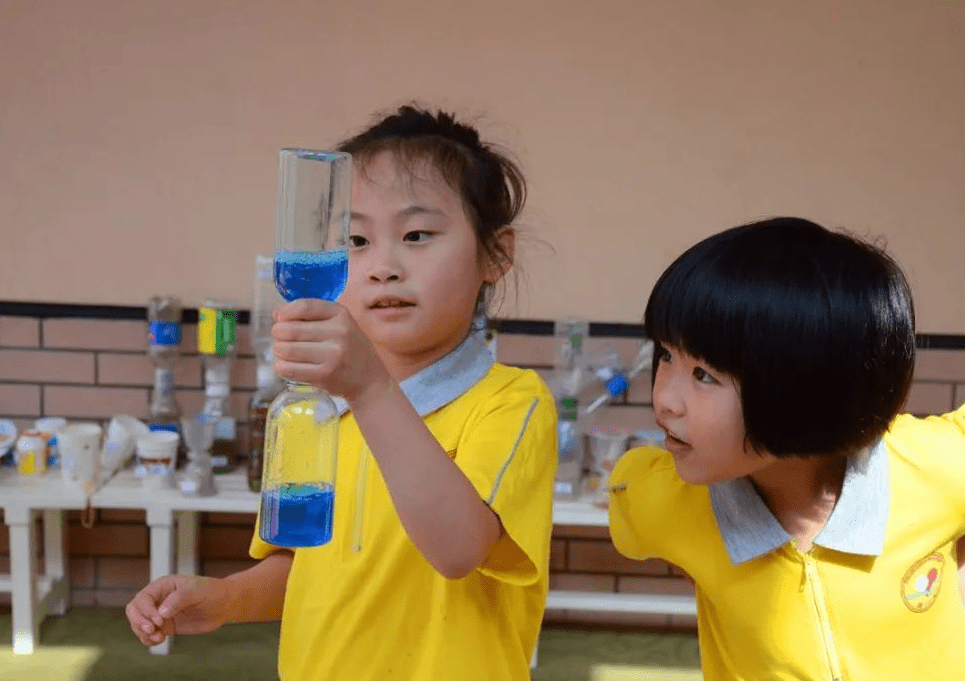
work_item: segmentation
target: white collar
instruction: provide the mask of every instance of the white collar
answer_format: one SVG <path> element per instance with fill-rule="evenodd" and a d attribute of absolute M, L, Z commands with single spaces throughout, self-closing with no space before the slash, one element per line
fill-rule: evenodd
<path fill-rule="evenodd" d="M 464 341 L 448 354 L 401 382 L 400 388 L 422 418 L 445 406 L 470 389 L 484 377 L 495 363 L 494 358 L 482 339 L 482 334 L 474 331 L 470 333 Z M 340 415 L 349 410 L 347 403 L 342 397 L 332 396 Z"/>
<path fill-rule="evenodd" d="M 841 552 L 870 556 L 880 555 L 883 549 L 890 503 L 890 483 L 887 451 L 880 440 L 876 445 L 849 457 L 841 494 L 827 523 L 814 540 L 815 544 Z M 710 498 L 717 525 L 732 563 L 737 565 L 774 551 L 792 539 L 764 503 L 749 478 L 745 477 L 709 486 Z"/>

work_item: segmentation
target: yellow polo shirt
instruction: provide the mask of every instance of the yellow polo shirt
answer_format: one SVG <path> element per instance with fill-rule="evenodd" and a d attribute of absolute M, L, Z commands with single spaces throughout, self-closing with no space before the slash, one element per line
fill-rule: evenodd
<path fill-rule="evenodd" d="M 486 562 L 470 576 L 451 581 L 438 574 L 412 544 L 400 523 L 381 474 L 350 413 L 341 417 L 332 542 L 317 548 L 297 549 L 287 586 L 281 630 L 279 672 L 282 681 L 385 680 L 529 680 L 529 662 L 537 640 L 547 593 L 553 483 L 556 464 L 556 417 L 553 397 L 536 373 L 492 363 L 480 381 L 442 407 L 424 415 L 426 425 L 500 519 L 506 533 Z M 260 540 L 256 531 L 249 553 L 259 559 L 276 549 Z M 443 372 L 422 393 L 438 396 L 448 382 Z M 421 414 L 419 400 L 409 396 Z"/>
<path fill-rule="evenodd" d="M 670 454 L 653 448 L 631 450 L 616 466 L 611 477 L 610 526 L 614 544 L 626 556 L 637 559 L 660 557 L 682 568 L 695 580 L 702 668 L 706 680 L 748 681 L 833 679 L 864 681 L 951 680 L 965 678 L 965 615 L 957 573 L 955 542 L 965 534 L 965 406 L 952 414 L 924 419 L 899 416 L 876 447 L 850 459 L 841 495 L 828 522 L 808 552 L 801 553 L 745 479 L 708 487 L 690 485 L 678 479 Z"/>

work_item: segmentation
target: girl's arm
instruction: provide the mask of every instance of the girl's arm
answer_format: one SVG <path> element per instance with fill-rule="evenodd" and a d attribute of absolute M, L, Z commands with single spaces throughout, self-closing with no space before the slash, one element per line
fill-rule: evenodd
<path fill-rule="evenodd" d="M 376 459 L 400 519 L 408 535 L 421 553 L 439 573 L 451 580 L 465 577 L 481 565 L 499 540 L 502 530 L 498 517 L 481 499 L 471 483 L 440 445 L 394 381 L 387 377 L 348 402 L 366 442 Z"/>
<path fill-rule="evenodd" d="M 482 501 L 470 482 L 438 443 L 347 310 L 334 302 L 302 299 L 276 310 L 272 334 L 275 339 L 275 371 L 280 375 L 345 397 L 367 444 L 376 459 L 401 522 L 416 547 L 440 574 L 454 580 L 470 574 L 483 563 L 501 536 L 502 529 L 497 515 Z"/>
<path fill-rule="evenodd" d="M 292 566 L 294 555 L 291 550 L 279 550 L 267 556 L 249 569 L 230 575 L 224 579 L 233 598 L 229 622 L 253 622 L 276 621 L 281 619 L 288 577 Z"/>
<path fill-rule="evenodd" d="M 287 581 L 294 555 L 289 551 L 279 551 L 268 556 L 250 568 L 222 579 L 190 575 L 168 575 L 152 582 L 139 592 L 125 608 L 131 628 L 145 645 L 157 645 L 173 634 L 194 634 L 210 632 L 229 622 L 254 621 L 273 621 L 281 618 Z"/>

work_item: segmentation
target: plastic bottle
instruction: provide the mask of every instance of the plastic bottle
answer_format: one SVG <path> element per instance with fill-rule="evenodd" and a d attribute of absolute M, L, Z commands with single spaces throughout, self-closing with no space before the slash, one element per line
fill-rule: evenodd
<path fill-rule="evenodd" d="M 574 499 L 580 496 L 587 467 L 592 467 L 592 462 L 588 454 L 586 436 L 590 431 L 594 421 L 594 413 L 611 401 L 625 393 L 633 379 L 642 372 L 651 370 L 654 344 L 648 340 L 642 343 L 628 370 L 624 373 L 620 365 L 619 355 L 615 351 L 598 353 L 591 357 L 582 353 L 573 353 L 572 368 L 562 370 L 563 381 L 557 380 L 558 443 L 559 461 L 555 487 L 555 497 L 560 500 Z M 595 398 L 585 403 L 578 398 L 592 375 L 603 383 L 604 390 Z"/>
<path fill-rule="evenodd" d="M 198 336 L 198 350 L 202 357 L 204 369 L 205 399 L 201 413 L 216 420 L 214 440 L 211 450 L 212 469 L 214 473 L 228 472 L 234 468 L 237 460 L 236 425 L 235 420 L 228 411 L 227 402 L 230 395 L 230 369 L 236 346 L 237 311 L 219 301 L 207 299 L 199 309 Z"/>
<path fill-rule="evenodd" d="M 149 427 L 153 430 L 170 430 L 176 432 L 180 410 L 174 395 L 174 377 L 175 365 L 179 356 L 179 348 L 181 337 L 181 305 L 178 298 L 171 296 L 158 296 L 150 299 L 148 307 L 148 355 L 155 368 L 154 390 L 149 410 Z"/>
<path fill-rule="evenodd" d="M 248 469 L 248 486 L 251 491 L 260 492 L 263 472 L 266 423 L 269 407 L 276 396 L 281 392 L 282 385 L 270 364 L 259 364 L 257 368 L 257 388 L 249 404 L 249 427 L 250 431 Z"/>
<path fill-rule="evenodd" d="M 150 431 L 170 431 L 178 433 L 181 411 L 175 397 L 175 368 L 180 352 L 182 308 L 180 300 L 174 296 L 157 296 L 151 298 L 148 304 L 148 356 L 155 369 L 154 385 L 147 423 Z M 183 464 L 186 452 L 183 447 L 179 447 L 177 465 Z"/>
<path fill-rule="evenodd" d="M 282 391 L 283 383 L 272 369 L 273 359 L 272 347 L 274 342 L 270 334 L 272 320 L 272 310 L 282 302 L 273 282 L 273 258 L 257 254 L 256 259 L 254 289 L 250 330 L 257 363 L 257 388 L 249 404 L 248 416 L 249 424 L 249 437 L 247 471 L 248 486 L 251 491 L 260 492 L 261 488 L 267 413 L 272 400 Z"/>
<path fill-rule="evenodd" d="M 654 347 L 653 341 L 645 340 L 631 363 L 630 367 L 625 374 L 620 370 L 618 356 L 616 362 L 606 361 L 591 366 L 591 370 L 604 384 L 604 391 L 597 397 L 589 402 L 582 414 L 587 415 L 591 414 L 612 400 L 624 394 L 635 377 L 642 372 L 651 370 Z"/>
<path fill-rule="evenodd" d="M 579 496 L 585 452 L 578 422 L 580 410 L 579 395 L 587 379 L 587 369 L 583 354 L 583 342 L 588 334 L 589 323 L 584 320 L 564 319 L 556 321 L 554 328 L 556 350 L 554 364 L 553 391 L 555 395 L 558 419 L 558 464 L 554 484 L 554 497 L 559 500 L 573 500 Z"/>

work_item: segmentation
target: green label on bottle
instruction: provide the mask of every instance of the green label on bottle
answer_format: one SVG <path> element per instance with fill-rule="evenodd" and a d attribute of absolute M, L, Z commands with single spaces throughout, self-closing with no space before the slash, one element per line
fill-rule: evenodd
<path fill-rule="evenodd" d="M 564 421 L 574 421 L 577 419 L 578 409 L 578 399 L 574 397 L 563 396 L 558 398 L 557 405 L 558 419 Z"/>
<path fill-rule="evenodd" d="M 570 338 L 570 342 L 574 352 L 578 354 L 582 352 L 583 334 L 583 329 L 576 325 L 571 329 Z"/>
<path fill-rule="evenodd" d="M 234 349 L 237 319 L 237 311 L 205 307 L 200 307 L 199 311 L 198 332 L 198 351 L 205 354 L 225 355 Z"/>

